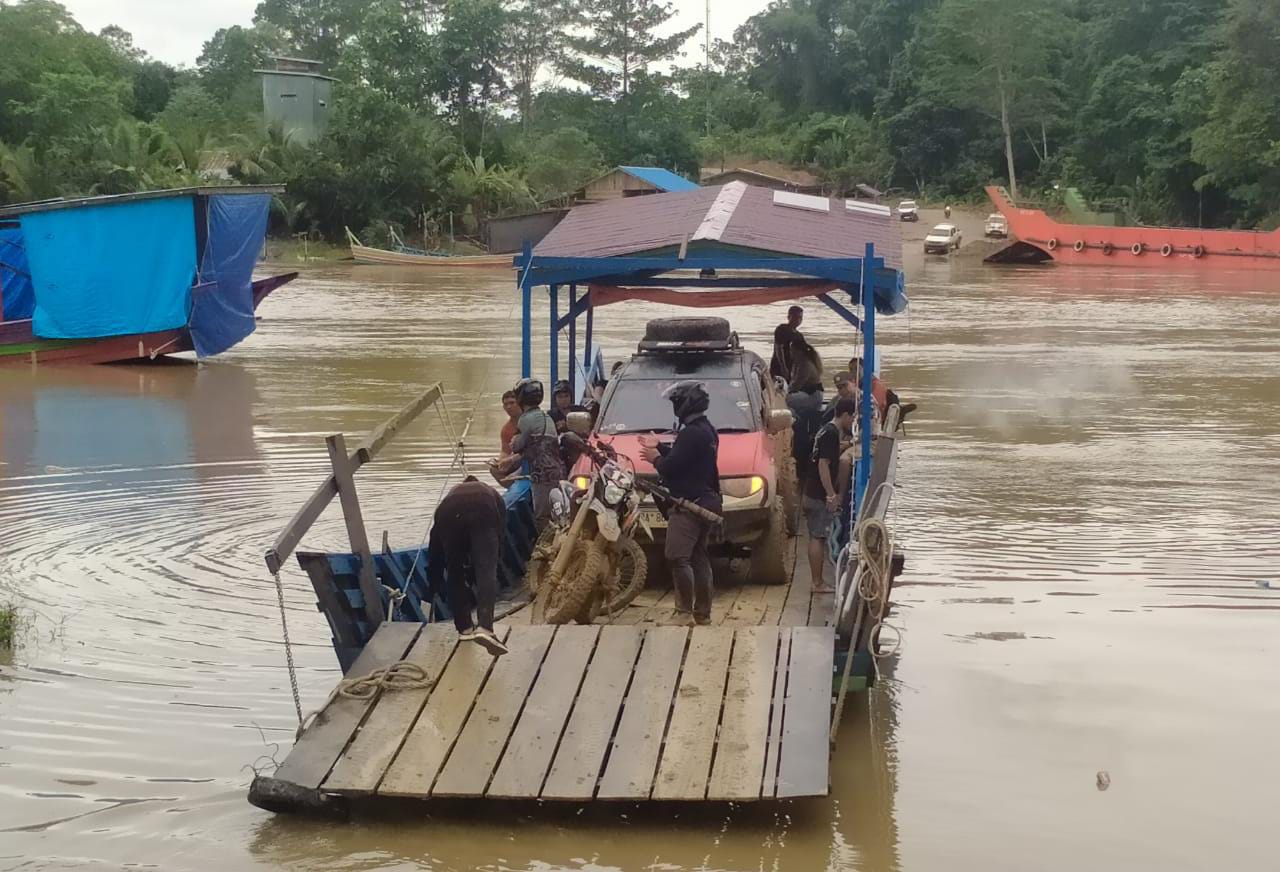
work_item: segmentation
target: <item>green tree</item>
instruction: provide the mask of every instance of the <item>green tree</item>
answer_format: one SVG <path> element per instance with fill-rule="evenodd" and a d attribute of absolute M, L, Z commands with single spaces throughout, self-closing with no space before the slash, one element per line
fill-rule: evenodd
<path fill-rule="evenodd" d="M 261 0 L 255 11 L 254 23 L 261 30 L 271 30 L 279 35 L 280 47 L 298 56 L 319 61 L 331 68 L 336 67 L 347 44 L 360 28 L 369 3 L 365 0 Z"/>
<path fill-rule="evenodd" d="M 485 113 L 491 104 L 502 97 L 506 86 L 499 65 L 504 52 L 505 12 L 500 0 L 444 0 L 442 21 L 435 41 L 437 46 L 435 81 L 435 91 L 446 107 L 451 118 L 464 129 L 472 115 Z"/>
<path fill-rule="evenodd" d="M 528 142 L 522 160 L 528 184 L 535 197 L 541 201 L 548 201 L 564 197 L 604 170 L 604 160 L 600 150 L 582 129 L 571 127 L 563 127 L 549 133 L 540 135 Z"/>
<path fill-rule="evenodd" d="M 1193 155 L 1207 170 L 1198 186 L 1222 186 L 1244 207 L 1246 219 L 1252 223 L 1280 213 L 1280 6 L 1269 0 L 1232 0 L 1223 24 L 1221 49 L 1208 70 L 1208 118 L 1194 134 Z"/>
<path fill-rule="evenodd" d="M 575 14 L 573 0 L 513 0 L 509 5 L 506 26 L 503 68 L 509 77 L 524 132 L 529 133 L 537 79 L 546 68 L 562 63 L 568 36 L 568 27 Z"/>
<path fill-rule="evenodd" d="M 257 84 L 254 70 L 264 68 L 272 49 L 271 42 L 260 30 L 237 25 L 217 30 L 209 40 L 205 42 L 196 62 L 201 86 L 211 95 L 222 102 L 231 101 L 246 83 Z"/>
<path fill-rule="evenodd" d="M 700 24 L 662 37 L 656 32 L 675 15 L 674 5 L 668 0 L 598 0 L 584 5 L 577 22 L 581 31 L 567 38 L 568 53 L 560 65 L 566 75 L 591 87 L 596 93 L 609 97 L 630 95 L 635 74 L 645 72 L 650 65 L 675 58 L 687 40 L 702 29 Z"/>
<path fill-rule="evenodd" d="M 400 0 L 375 0 L 369 6 L 359 28 L 343 51 L 342 58 L 335 72 L 342 81 L 367 85 L 408 106 L 429 108 L 434 94 L 438 47 L 419 10 L 410 9 Z"/>
<path fill-rule="evenodd" d="M 980 112 L 998 122 L 1003 139 L 1010 193 L 1017 199 L 1014 142 L 1014 130 L 1025 122 L 1052 114 L 1055 98 L 1052 68 L 1056 44 L 1069 30 L 1069 23 L 1048 0 L 944 0 L 923 39 L 922 56 L 927 74 L 920 84 L 938 101 Z"/>

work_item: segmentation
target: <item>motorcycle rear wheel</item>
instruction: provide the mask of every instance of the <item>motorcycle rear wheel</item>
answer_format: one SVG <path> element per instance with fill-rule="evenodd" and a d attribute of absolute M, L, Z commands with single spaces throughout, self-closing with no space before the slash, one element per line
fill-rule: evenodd
<path fill-rule="evenodd" d="M 647 558 L 642 547 L 632 538 L 628 536 L 620 541 L 621 552 L 618 561 L 618 566 L 611 592 L 615 591 L 605 604 L 603 611 L 612 618 L 628 606 L 645 587 L 648 571 Z"/>

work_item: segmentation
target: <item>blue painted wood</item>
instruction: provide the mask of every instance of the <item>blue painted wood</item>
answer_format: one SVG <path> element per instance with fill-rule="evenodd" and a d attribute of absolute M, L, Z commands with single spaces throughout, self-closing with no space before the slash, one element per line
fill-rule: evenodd
<path fill-rule="evenodd" d="M 568 365 L 568 378 L 570 385 L 571 396 L 577 398 L 578 394 L 576 390 L 578 366 L 576 318 L 569 320 L 568 329 L 569 356 Z M 572 311 L 577 301 L 577 284 L 572 282 L 569 286 L 569 310 Z"/>
<path fill-rule="evenodd" d="M 863 338 L 863 359 L 861 393 L 860 426 L 861 455 L 858 461 L 855 482 L 854 505 L 861 506 L 870 475 L 872 435 L 872 404 L 874 400 L 872 390 L 875 347 L 876 309 L 874 303 L 874 289 L 864 283 L 862 293 L 864 321 L 862 332 Z M 873 243 L 867 243 L 864 262 L 873 273 L 879 265 L 879 259 L 875 257 Z"/>
<path fill-rule="evenodd" d="M 399 608 L 394 611 L 391 620 L 419 622 L 452 620 L 445 592 L 430 585 L 427 569 L 428 556 L 426 548 L 413 548 L 374 555 L 375 574 L 380 585 L 406 593 Z M 364 618 L 364 597 L 359 585 L 359 559 L 349 552 L 321 555 L 328 563 L 332 573 L 335 598 L 340 610 L 339 614 L 325 613 L 331 627 L 339 624 L 354 628 L 354 635 L 359 641 L 358 646 L 340 648 L 335 637 L 334 646 L 345 669 L 378 629 Z M 528 482 L 518 482 L 503 496 L 508 509 L 505 543 L 498 569 L 499 592 L 515 591 L 522 585 L 526 567 L 536 536 L 530 491 Z M 380 586 L 386 611 L 391 615 L 390 596 Z M 299 553 L 300 563 L 312 555 Z"/>
<path fill-rule="evenodd" d="M 559 379 L 559 333 L 558 296 L 559 285 L 551 284 L 549 288 L 549 306 L 550 318 L 549 341 L 550 345 L 549 362 L 549 375 L 548 396 L 553 401 L 551 396 L 552 387 Z"/>

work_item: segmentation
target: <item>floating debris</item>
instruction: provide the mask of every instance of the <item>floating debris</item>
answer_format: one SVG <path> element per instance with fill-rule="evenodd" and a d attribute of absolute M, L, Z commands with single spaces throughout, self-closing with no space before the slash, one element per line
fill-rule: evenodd
<path fill-rule="evenodd" d="M 1098 791 L 1105 791 L 1109 788 L 1111 781 L 1109 773 L 1103 769 L 1097 772 L 1096 783 Z"/>

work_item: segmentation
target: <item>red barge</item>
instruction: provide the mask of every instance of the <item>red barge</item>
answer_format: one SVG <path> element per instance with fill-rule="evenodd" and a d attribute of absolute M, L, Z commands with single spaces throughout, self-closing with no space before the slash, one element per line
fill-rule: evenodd
<path fill-rule="evenodd" d="M 1052 261 L 1065 264 L 1167 269 L 1173 266 L 1280 270 L 1280 229 L 1271 232 L 1163 227 L 1120 227 L 1061 223 L 1039 209 L 1019 208 L 1012 203 L 1003 188 L 989 185 L 985 190 L 997 209 L 1007 220 L 1011 236 L 1018 240 L 1014 245 L 1021 250 L 1014 259 L 1024 262 L 1029 260 Z M 1003 261 L 1003 251 L 994 258 Z"/>

